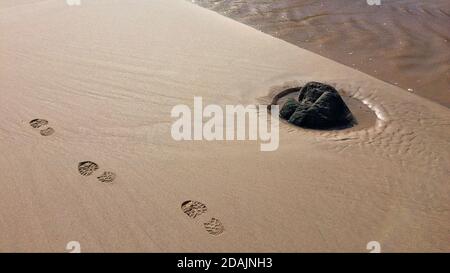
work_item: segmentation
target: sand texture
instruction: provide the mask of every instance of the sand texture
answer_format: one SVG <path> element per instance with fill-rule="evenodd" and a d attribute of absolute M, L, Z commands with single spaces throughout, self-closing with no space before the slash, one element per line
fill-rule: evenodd
<path fill-rule="evenodd" d="M 0 252 L 64 252 L 68 241 L 79 241 L 83 252 L 261 251 L 266 252 L 344 251 L 367 252 L 366 245 L 369 241 L 380 241 L 383 251 L 450 251 L 450 110 L 389 84 L 182 0 L 82 1 L 82 6 L 68 6 L 63 0 L 33 1 L 7 1 L 0 4 L 0 146 Z M 179 104 L 193 105 L 193 96 L 202 96 L 205 104 L 254 104 L 269 101 L 273 95 L 287 87 L 301 85 L 310 80 L 326 82 L 370 107 L 377 117 L 374 122 L 353 130 L 319 131 L 299 129 L 281 121 L 279 150 L 261 153 L 258 143 L 250 141 L 173 141 L 170 132 L 173 119 L 170 115 L 172 107 Z"/>

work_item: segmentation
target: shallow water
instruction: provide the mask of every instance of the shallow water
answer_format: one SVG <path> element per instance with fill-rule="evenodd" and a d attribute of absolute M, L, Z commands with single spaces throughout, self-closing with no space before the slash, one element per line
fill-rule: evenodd
<path fill-rule="evenodd" d="M 412 0 L 397 1 L 393 0 L 381 0 L 381 5 L 368 5 L 366 0 L 336 0 L 328 1 L 306 0 L 281 0 L 277 1 L 257 0 L 193 0 L 192 2 L 213 10 L 274 36 L 352 67 L 378 78 L 446 106 L 450 108 L 450 0 L 430 0 L 426 1 Z"/>

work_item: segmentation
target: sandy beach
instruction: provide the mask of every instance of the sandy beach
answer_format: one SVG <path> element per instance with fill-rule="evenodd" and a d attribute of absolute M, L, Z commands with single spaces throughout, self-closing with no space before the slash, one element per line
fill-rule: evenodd
<path fill-rule="evenodd" d="M 450 109 L 359 71 L 301 48 L 226 17 L 183 0 L 82 1 L 80 6 L 70 6 L 63 0 L 7 0 L 0 3 L 0 112 L 3 119 L 0 129 L 0 252 L 65 252 L 67 243 L 74 240 L 80 243 L 82 252 L 368 252 L 366 246 L 369 241 L 379 241 L 383 252 L 450 252 Z M 171 109 L 178 104 L 193 105 L 195 96 L 202 96 L 204 104 L 233 105 L 267 104 L 279 92 L 289 87 L 300 86 L 310 81 L 320 81 L 334 86 L 345 96 L 355 100 L 371 111 L 366 118 L 353 108 L 362 126 L 346 130 L 319 131 L 299 128 L 280 121 L 278 150 L 261 153 L 259 143 L 252 141 L 175 141 L 171 136 Z M 181 206 L 187 199 L 205 204 L 199 217 L 188 217 Z M 49 122 L 38 129 L 30 126 L 30 120 L 43 119 Z M 86 167 L 84 176 L 80 171 L 80 162 L 94 162 Z M 114 178 L 112 183 L 102 183 L 98 177 L 105 179 Z M 216 229 L 224 228 L 215 234 L 205 229 Z"/>

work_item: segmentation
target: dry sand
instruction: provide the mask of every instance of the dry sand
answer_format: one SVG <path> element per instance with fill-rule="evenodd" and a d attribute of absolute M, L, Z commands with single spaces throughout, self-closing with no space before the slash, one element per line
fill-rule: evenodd
<path fill-rule="evenodd" d="M 63 252 L 68 241 L 79 241 L 83 252 L 120 251 L 265 251 L 345 251 L 366 252 L 367 241 L 379 241 L 383 251 L 450 251 L 450 186 L 449 182 L 450 140 L 450 110 L 362 73 L 257 31 L 251 28 L 181 0 L 127 1 L 83 1 L 81 6 L 71 7 L 61 0 L 42 1 L 2 1 L 0 8 L 0 112 L 3 121 L 0 126 L 0 251 L 36 252 L 40 251 Z M 283 122 L 280 127 L 280 148 L 274 152 L 260 152 L 258 143 L 246 141 L 206 142 L 173 141 L 170 134 L 172 107 L 178 104 L 193 105 L 193 95 L 202 96 L 205 103 L 228 104 L 253 104 L 265 100 L 284 87 L 303 83 L 310 80 L 325 81 L 367 104 L 377 115 L 376 123 L 359 130 L 321 132 L 294 128 Z M 208 212 L 192 220 L 179 208 L 184 200 L 196 200 L 206 204 Z M 213 217 L 220 219 L 226 229 L 219 237 L 208 234 L 202 224 Z M 34 118 L 44 118 L 55 131 L 46 137 L 27 123 Z M 100 166 L 95 175 L 81 176 L 77 169 L 78 162 L 92 160 Z M 118 176 L 112 184 L 98 182 L 96 177 L 105 171 L 112 171 Z"/>

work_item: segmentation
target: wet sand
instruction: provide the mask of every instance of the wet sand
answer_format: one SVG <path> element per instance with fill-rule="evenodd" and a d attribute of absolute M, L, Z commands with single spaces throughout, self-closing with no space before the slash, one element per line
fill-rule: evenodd
<path fill-rule="evenodd" d="M 423 252 L 450 251 L 450 187 L 448 181 L 450 161 L 450 110 L 385 82 L 183 0 L 83 1 L 80 7 L 69 7 L 61 0 L 23 1 L 17 4 L 0 1 L 0 150 L 0 252 L 65 252 L 68 242 L 79 241 L 82 252 L 366 252 L 367 242 L 378 241 L 383 252 Z M 328 83 L 369 108 L 376 117 L 375 123 L 357 130 L 329 131 L 303 130 L 282 122 L 279 129 L 280 147 L 274 152 L 261 152 L 259 143 L 254 141 L 175 141 L 171 136 L 171 111 L 174 106 L 184 104 L 192 107 L 194 95 L 203 97 L 204 104 L 237 105 L 259 104 L 287 87 L 300 86 L 311 80 Z"/>
<path fill-rule="evenodd" d="M 450 108 L 450 0 L 432 0 L 428 1 L 412 0 L 401 1 L 381 0 L 381 6 L 369 6 L 365 0 L 339 0 L 327 1 L 305 0 L 284 0 L 276 1 L 262 0 L 232 1 L 224 0 L 195 0 L 194 3 L 213 10 L 274 36 L 359 70 L 416 94 L 446 106 Z"/>

